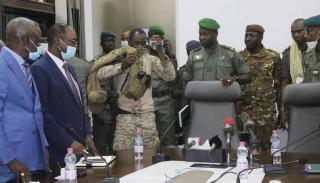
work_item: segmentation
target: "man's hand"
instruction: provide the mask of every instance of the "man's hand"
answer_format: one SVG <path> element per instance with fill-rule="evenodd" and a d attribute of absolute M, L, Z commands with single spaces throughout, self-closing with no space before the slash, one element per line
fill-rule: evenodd
<path fill-rule="evenodd" d="M 96 148 L 92 138 L 91 135 L 87 135 L 85 139 L 86 144 L 88 144 L 89 148 L 92 150 L 95 155 L 98 155 L 98 152 Z"/>
<path fill-rule="evenodd" d="M 229 87 L 235 80 L 235 78 L 231 76 L 227 76 L 221 79 L 221 80 L 224 87 Z"/>
<path fill-rule="evenodd" d="M 137 58 L 137 53 L 135 52 L 130 52 L 132 53 L 127 53 L 127 57 L 126 57 L 125 61 L 123 61 L 121 66 L 121 70 L 123 70 L 123 71 L 130 67 L 130 66 L 136 62 L 138 57 Z"/>
<path fill-rule="evenodd" d="M 23 183 L 27 183 L 31 181 L 31 177 L 28 167 L 24 164 L 17 160 L 13 160 L 8 163 L 8 166 L 11 171 L 12 172 L 17 175 L 17 180 L 21 178 L 23 182 Z"/>
<path fill-rule="evenodd" d="M 84 146 L 80 143 L 78 141 L 74 140 L 71 145 L 71 148 L 73 148 L 73 152 L 76 154 L 81 155 L 86 154 L 82 151 L 84 150 Z"/>

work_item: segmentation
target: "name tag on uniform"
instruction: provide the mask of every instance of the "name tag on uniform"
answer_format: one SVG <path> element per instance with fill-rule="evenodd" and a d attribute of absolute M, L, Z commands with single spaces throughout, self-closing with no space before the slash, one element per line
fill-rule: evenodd
<path fill-rule="evenodd" d="M 312 73 L 312 75 L 319 75 L 319 71 L 317 70 L 313 70 Z"/>

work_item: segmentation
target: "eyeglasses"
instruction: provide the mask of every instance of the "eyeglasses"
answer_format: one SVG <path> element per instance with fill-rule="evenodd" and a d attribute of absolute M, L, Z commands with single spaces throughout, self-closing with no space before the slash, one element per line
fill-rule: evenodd
<path fill-rule="evenodd" d="M 75 46 L 73 47 L 78 47 L 78 41 L 75 39 L 72 40 L 64 39 L 65 40 L 61 39 L 63 43 L 64 42 L 66 45 Z"/>

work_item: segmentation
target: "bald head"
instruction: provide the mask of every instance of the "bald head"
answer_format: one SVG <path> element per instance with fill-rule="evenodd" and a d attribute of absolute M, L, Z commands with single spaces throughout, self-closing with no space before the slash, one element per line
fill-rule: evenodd
<path fill-rule="evenodd" d="M 39 42 L 41 38 L 41 31 L 39 25 L 39 24 L 32 20 L 23 17 L 19 17 L 12 20 L 7 24 L 6 29 L 6 46 L 14 51 L 24 58 L 27 58 L 30 51 L 34 51 L 36 50 L 36 46 L 40 44 L 37 42 Z"/>
<path fill-rule="evenodd" d="M 294 20 L 291 25 L 291 31 L 295 31 L 304 30 L 304 28 L 305 28 L 303 24 L 304 20 L 305 19 L 300 18 L 295 20 Z"/>

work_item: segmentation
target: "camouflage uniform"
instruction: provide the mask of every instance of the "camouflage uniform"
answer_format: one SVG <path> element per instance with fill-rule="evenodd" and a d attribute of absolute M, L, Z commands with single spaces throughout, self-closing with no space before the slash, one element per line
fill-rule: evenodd
<path fill-rule="evenodd" d="M 125 96 L 121 91 L 121 87 L 125 83 L 129 70 L 127 69 L 123 71 L 121 68 L 123 63 L 115 63 L 117 64 L 109 65 L 105 66 L 98 70 L 97 77 L 102 81 L 114 78 L 117 89 L 119 96 L 117 100 L 117 105 L 119 109 L 119 113 L 117 117 L 114 145 L 114 150 L 119 150 L 124 149 L 133 148 L 135 134 L 135 130 L 138 126 L 142 128 L 143 138 L 144 144 L 148 146 L 154 146 L 158 144 L 159 140 L 155 122 L 154 107 L 152 96 L 152 90 L 150 87 L 141 98 L 137 100 L 130 99 Z M 175 72 L 173 64 L 168 60 L 160 61 L 160 59 L 154 56 L 148 54 L 144 54 L 140 59 L 143 60 L 143 70 L 148 74 L 156 73 L 160 77 L 164 80 L 169 81 L 173 81 L 175 78 Z"/>
<path fill-rule="evenodd" d="M 98 113 L 94 113 L 92 114 L 93 122 L 93 127 L 92 125 L 93 133 L 93 140 L 99 153 L 104 156 L 108 152 L 112 151 L 113 143 L 115 128 L 115 119 L 116 115 L 113 108 L 117 106 L 113 105 L 112 105 L 115 98 L 113 97 L 112 86 L 112 80 L 106 80 L 108 81 L 101 82 L 108 94 L 108 98 L 107 103 L 105 103 L 104 109 L 102 112 Z M 102 54 L 100 55 L 95 57 L 90 63 L 92 63 L 97 60 L 104 55 Z"/>
<path fill-rule="evenodd" d="M 244 58 L 246 62 L 251 68 L 251 83 L 241 85 L 242 95 L 241 99 L 237 104 L 237 114 L 239 115 L 243 112 L 247 112 L 252 120 L 256 123 L 256 129 L 258 138 L 263 149 L 267 149 L 270 148 L 270 137 L 272 133 L 272 129 L 276 128 L 276 107 L 276 101 L 279 105 L 280 85 L 280 79 L 281 61 L 279 55 L 273 51 L 263 48 L 256 54 L 251 54 L 245 49 L 241 54 Z"/>
<path fill-rule="evenodd" d="M 245 74 L 250 72 L 249 67 L 245 63 L 242 57 L 235 50 L 231 48 L 217 43 L 210 48 L 206 48 L 202 47 L 189 55 L 188 60 L 186 64 L 185 71 L 182 78 L 186 81 L 198 80 L 199 81 L 210 81 L 217 80 L 221 79 L 226 76 L 240 75 Z"/>
<path fill-rule="evenodd" d="M 305 72 L 304 75 L 304 83 L 309 83 L 320 82 L 320 51 L 316 51 L 316 47 L 308 51 L 307 52 L 304 56 L 303 59 L 303 64 Z"/>

